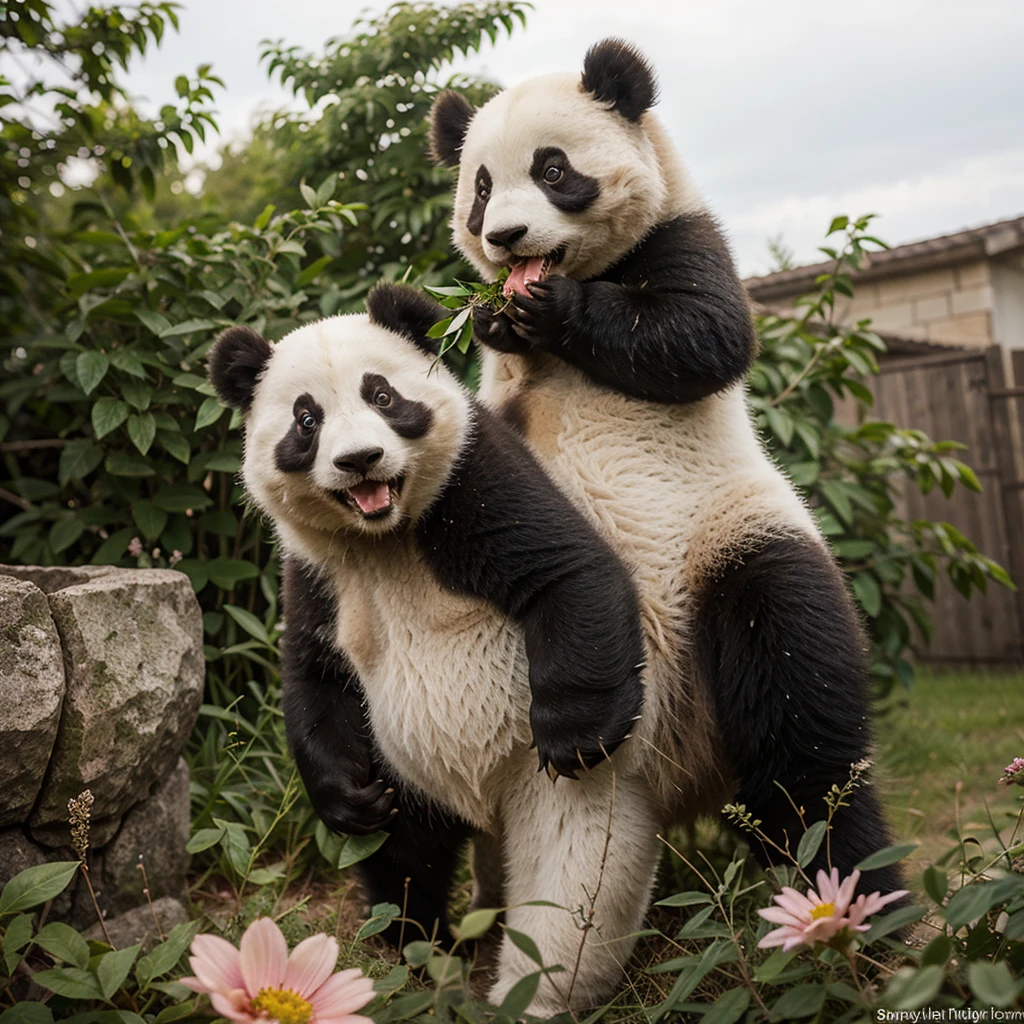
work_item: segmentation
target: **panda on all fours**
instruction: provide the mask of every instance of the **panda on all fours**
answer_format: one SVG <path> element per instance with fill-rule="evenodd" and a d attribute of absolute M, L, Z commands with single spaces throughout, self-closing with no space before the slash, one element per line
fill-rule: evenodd
<path fill-rule="evenodd" d="M 454 91 L 440 94 L 431 113 L 431 145 L 436 161 L 458 169 L 452 221 L 454 243 L 487 282 L 508 267 L 506 310 L 476 309 L 473 327 L 483 358 L 481 400 L 521 432 L 542 465 L 628 566 L 639 594 L 645 637 L 644 705 L 641 720 L 615 759 L 646 778 L 643 815 L 650 821 L 636 855 L 653 876 L 659 827 L 718 810 L 727 799 L 745 804 L 779 844 L 803 834 L 794 803 L 813 821 L 826 815 L 823 795 L 871 751 L 866 641 L 842 576 L 807 507 L 761 446 L 747 408 L 743 381 L 757 348 L 751 314 L 727 244 L 651 109 L 658 91 L 651 67 L 631 45 L 608 39 L 590 48 L 581 73 L 543 75 L 503 91 L 478 110 Z M 830 841 L 831 860 L 843 874 L 890 839 L 876 793 L 866 784 L 836 817 Z M 898 870 L 889 867 L 862 876 L 864 891 L 900 889 Z M 512 872 L 520 856 L 518 836 L 505 832 L 505 861 Z M 606 877 L 602 891 L 611 905 L 623 895 Z M 554 897 L 513 888 L 506 899 Z"/>

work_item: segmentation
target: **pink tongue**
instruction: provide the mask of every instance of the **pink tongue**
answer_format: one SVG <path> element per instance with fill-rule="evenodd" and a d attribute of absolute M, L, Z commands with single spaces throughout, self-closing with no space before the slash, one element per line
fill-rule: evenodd
<path fill-rule="evenodd" d="M 528 285 L 542 280 L 544 276 L 544 269 L 545 257 L 536 257 L 519 262 L 511 269 L 510 273 L 503 286 L 503 293 L 506 298 L 510 298 L 514 293 L 528 295 Z"/>
<path fill-rule="evenodd" d="M 350 493 L 363 513 L 372 513 L 389 506 L 391 502 L 389 486 L 386 481 L 374 481 L 366 480 L 350 488 Z"/>

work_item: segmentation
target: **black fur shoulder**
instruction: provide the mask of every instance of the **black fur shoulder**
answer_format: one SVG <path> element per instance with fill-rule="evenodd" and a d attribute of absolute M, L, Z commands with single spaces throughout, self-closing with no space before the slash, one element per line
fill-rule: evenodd
<path fill-rule="evenodd" d="M 516 344 L 502 344 L 502 335 L 517 335 L 528 344 L 553 352 L 612 389 L 638 398 L 669 403 L 694 402 L 742 380 L 755 356 L 756 340 L 750 308 L 728 246 L 715 219 L 708 212 L 683 215 L 657 226 L 641 243 L 603 274 L 582 283 L 557 274 L 531 287 L 531 296 L 515 296 L 516 314 L 497 330 L 491 323 L 477 327 L 481 342 L 506 350 L 516 350 Z"/>
<path fill-rule="evenodd" d="M 457 592 L 483 598 L 522 624 L 525 632 L 532 696 L 531 721 L 542 767 L 548 763 L 564 775 L 599 762 L 626 737 L 642 704 L 640 674 L 643 652 L 638 599 L 630 576 L 615 554 L 546 474 L 514 431 L 487 410 L 474 406 L 475 428 L 443 493 L 417 527 L 424 556 L 443 586 Z"/>

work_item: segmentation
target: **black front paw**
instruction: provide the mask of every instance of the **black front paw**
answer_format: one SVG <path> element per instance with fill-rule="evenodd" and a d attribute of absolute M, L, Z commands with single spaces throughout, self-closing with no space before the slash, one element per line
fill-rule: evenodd
<path fill-rule="evenodd" d="M 345 779 L 334 779 L 329 782 L 309 788 L 310 799 L 318 815 L 332 831 L 348 835 L 366 835 L 384 829 L 398 811 L 392 807 L 394 791 L 384 779 L 362 786 Z"/>
<path fill-rule="evenodd" d="M 528 285 L 529 295 L 516 294 L 513 299 L 514 317 L 513 328 L 518 336 L 534 346 L 550 349 L 556 347 L 566 339 L 572 322 L 577 315 L 583 299 L 583 290 L 579 282 L 563 275 L 553 275 L 547 279 Z"/>
<path fill-rule="evenodd" d="M 551 776 L 564 775 L 575 778 L 580 770 L 589 771 L 605 760 L 629 737 L 640 715 L 643 697 L 638 679 L 612 693 L 591 696 L 589 701 L 567 701 L 551 702 L 534 699 L 530 711 L 531 725 L 539 759 L 539 770 L 547 770 Z"/>
<path fill-rule="evenodd" d="M 472 317 L 474 336 L 481 344 L 504 353 L 524 353 L 530 351 L 531 345 L 515 333 L 512 322 L 506 313 L 496 312 L 486 305 L 479 305 L 474 309 Z"/>

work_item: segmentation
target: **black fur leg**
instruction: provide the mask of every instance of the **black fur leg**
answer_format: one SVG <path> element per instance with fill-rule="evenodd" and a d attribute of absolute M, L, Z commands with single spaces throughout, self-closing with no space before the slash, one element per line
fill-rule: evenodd
<path fill-rule="evenodd" d="M 525 339 L 533 346 L 548 349 L 565 341 L 569 325 L 578 314 L 583 301 L 583 286 L 577 281 L 563 275 L 553 275 L 544 281 L 529 285 L 529 296 L 516 295 L 513 301 L 515 310 L 513 328 L 518 336 Z"/>
<path fill-rule="evenodd" d="M 745 804 L 776 844 L 784 845 L 787 834 L 794 854 L 803 831 L 780 785 L 805 812 L 808 824 L 826 816 L 824 797 L 833 784 L 844 785 L 852 765 L 869 756 L 871 742 L 865 640 L 838 568 L 826 550 L 814 540 L 789 537 L 765 541 L 748 551 L 738 551 L 703 587 L 695 619 L 693 641 L 701 677 L 711 689 L 721 733 L 728 741 L 738 785 L 735 802 Z M 831 835 L 831 862 L 845 875 L 866 855 L 890 844 L 891 838 L 875 793 L 867 786 L 854 790 L 849 807 L 838 810 Z M 902 889 L 897 868 L 865 874 L 859 887 L 863 891 Z M 785 862 L 771 848 L 757 851 L 763 861 Z M 826 850 L 824 844 L 811 871 L 825 865 Z"/>
<path fill-rule="evenodd" d="M 505 353 L 526 353 L 533 347 L 530 342 L 516 333 L 513 323 L 507 313 L 498 313 L 483 305 L 479 305 L 474 309 L 472 317 L 474 336 L 478 342 L 497 351 Z"/>
<path fill-rule="evenodd" d="M 428 805 L 415 794 L 401 793 L 402 811 L 387 828 L 389 837 L 377 852 L 354 867 L 370 905 L 386 902 L 405 908 L 405 923 L 396 920 L 381 935 L 396 948 L 411 942 L 436 937 L 446 948 L 452 944 L 447 908 L 455 873 L 464 847 L 471 833 L 470 827 L 458 819 Z"/>
<path fill-rule="evenodd" d="M 393 789 L 383 778 L 384 766 L 375 749 L 359 683 L 340 652 L 322 639 L 334 615 L 334 601 L 327 586 L 309 569 L 293 558 L 285 559 L 283 605 L 287 622 L 282 655 L 282 673 L 285 723 L 289 744 L 314 809 L 327 826 L 338 833 L 361 835 L 384 829 L 394 816 Z"/>

